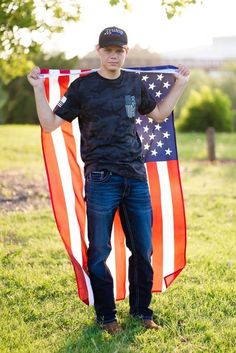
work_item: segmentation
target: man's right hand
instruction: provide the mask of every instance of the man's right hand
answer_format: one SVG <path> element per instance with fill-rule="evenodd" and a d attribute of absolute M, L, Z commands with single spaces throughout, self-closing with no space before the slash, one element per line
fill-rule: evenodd
<path fill-rule="evenodd" d="M 40 68 L 38 67 L 34 67 L 31 72 L 27 75 L 27 78 L 31 85 L 35 88 L 42 88 L 44 84 L 44 78 L 43 78 L 39 76 L 40 72 Z"/>

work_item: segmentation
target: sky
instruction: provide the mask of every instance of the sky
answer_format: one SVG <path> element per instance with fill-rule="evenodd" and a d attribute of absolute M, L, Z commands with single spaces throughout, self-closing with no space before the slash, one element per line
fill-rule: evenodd
<path fill-rule="evenodd" d="M 68 24 L 66 30 L 61 34 L 55 34 L 52 39 L 47 41 L 44 46 L 45 51 L 65 51 L 67 59 L 77 55 L 81 57 L 85 56 L 88 52 L 93 51 L 97 43 L 99 34 L 105 27 L 112 26 L 117 26 L 125 30 L 128 35 L 129 47 L 133 47 L 137 44 L 143 48 L 148 49 L 153 52 L 163 53 L 178 49 L 190 48 L 203 45 L 211 45 L 213 37 L 236 36 L 236 26 L 235 22 L 236 4 L 236 0 L 202 0 L 202 4 L 191 5 L 184 9 L 181 16 L 177 16 L 170 20 L 167 19 L 164 8 L 160 6 L 162 0 L 128 0 L 132 7 L 131 11 L 125 11 L 122 5 L 112 7 L 108 5 L 109 0 L 80 0 L 81 8 L 81 18 L 78 23 Z"/>

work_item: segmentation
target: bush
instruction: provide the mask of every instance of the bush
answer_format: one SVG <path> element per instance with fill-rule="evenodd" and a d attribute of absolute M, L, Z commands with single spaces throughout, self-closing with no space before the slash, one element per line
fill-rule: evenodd
<path fill-rule="evenodd" d="M 233 130 L 233 119 L 234 113 L 231 107 L 231 102 L 228 96 L 219 89 L 211 89 L 204 85 L 200 91 L 193 90 L 190 95 L 189 99 L 186 105 L 182 109 L 180 114 L 180 118 L 176 122 L 177 129 L 184 132 L 191 131 L 196 131 L 201 132 L 205 131 L 209 127 L 214 127 L 218 131 L 225 131 L 229 132 Z"/>

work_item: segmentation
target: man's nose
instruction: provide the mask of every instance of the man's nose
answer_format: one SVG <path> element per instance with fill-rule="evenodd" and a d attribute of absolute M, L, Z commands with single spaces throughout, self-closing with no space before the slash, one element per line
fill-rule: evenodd
<path fill-rule="evenodd" d="M 111 54 L 111 58 L 117 58 L 117 53 L 116 52 L 112 52 Z"/>

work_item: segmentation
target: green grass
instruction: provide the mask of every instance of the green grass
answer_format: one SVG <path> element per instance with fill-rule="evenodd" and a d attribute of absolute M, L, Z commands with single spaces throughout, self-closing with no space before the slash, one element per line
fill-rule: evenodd
<path fill-rule="evenodd" d="M 180 160 L 207 160 L 206 134 L 202 133 L 181 133 L 177 132 L 177 136 L 179 157 Z M 228 134 L 230 133 L 216 133 L 215 137 L 216 151 L 216 158 L 220 160 L 227 160 L 236 159 L 236 133 Z"/>
<path fill-rule="evenodd" d="M 44 171 L 43 170 L 41 147 L 40 140 L 41 142 L 41 132 L 39 126 L 29 125 L 2 125 L 0 128 L 0 149 L 1 153 L 0 162 L 0 170 L 10 170 L 14 168 L 14 170 L 21 170 L 28 174 L 32 174 Z"/>
<path fill-rule="evenodd" d="M 11 212 L 0 215 L 1 264 L 0 273 L 1 279 L 0 286 L 1 290 L 0 303 L 1 310 L 0 321 L 1 330 L 0 353 L 7 353 L 157 353 L 207 353 L 234 353 L 236 344 L 235 289 L 236 266 L 235 261 L 236 246 L 235 242 L 236 226 L 236 164 L 218 162 L 214 164 L 198 160 L 205 158 L 204 134 L 178 134 L 180 162 L 188 228 L 187 266 L 172 286 L 163 294 L 154 294 L 152 304 L 157 322 L 164 327 L 158 332 L 144 331 L 139 322 L 128 317 L 128 301 L 117 302 L 118 316 L 126 331 L 114 337 L 100 331 L 94 322 L 93 308 L 85 306 L 77 297 L 76 287 L 73 270 L 55 226 L 51 209 L 47 208 L 29 212 Z M 40 137 L 39 128 L 27 126 L 1 126 L 0 131 L 0 148 L 7 153 L 0 156 L 0 171 L 9 170 L 22 170 L 30 176 L 32 172 L 43 173 L 43 162 L 40 149 Z M 218 146 L 222 146 L 218 154 L 223 160 L 236 158 L 235 149 L 235 135 L 224 134 L 217 136 Z M 195 150 L 197 139 L 200 143 Z"/>

